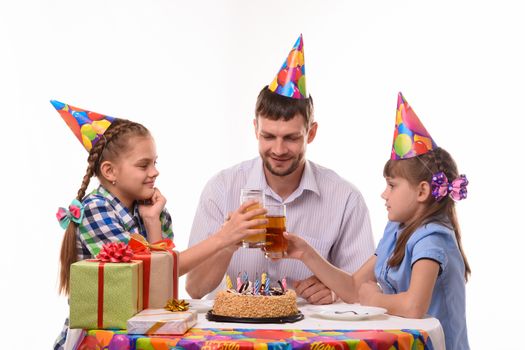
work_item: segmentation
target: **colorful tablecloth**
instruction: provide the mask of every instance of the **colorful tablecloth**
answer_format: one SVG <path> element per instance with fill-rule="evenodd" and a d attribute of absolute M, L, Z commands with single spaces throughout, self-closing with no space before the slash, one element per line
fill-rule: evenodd
<path fill-rule="evenodd" d="M 89 330 L 77 350 L 168 350 L 172 349 L 201 350 L 396 350 L 433 349 L 432 343 L 428 335 L 425 331 L 411 329 L 393 330 L 316 330 L 240 329 L 192 328 L 185 335 L 167 337 L 159 336 L 129 335 L 122 331 Z"/>

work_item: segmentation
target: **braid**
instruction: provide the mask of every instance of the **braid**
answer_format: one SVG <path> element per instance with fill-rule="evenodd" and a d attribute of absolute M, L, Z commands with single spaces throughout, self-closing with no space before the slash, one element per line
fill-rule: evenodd
<path fill-rule="evenodd" d="M 100 164 L 105 158 L 112 159 L 116 158 L 125 147 L 128 139 L 125 135 L 137 135 L 142 136 L 149 135 L 149 131 L 145 127 L 140 124 L 123 119 L 115 119 L 114 121 L 99 140 L 93 146 L 88 156 L 88 165 L 80 187 L 77 193 L 76 199 L 82 202 L 91 179 L 95 175 L 100 176 Z M 60 275 L 59 292 L 68 295 L 70 288 L 69 284 L 70 268 L 71 264 L 77 261 L 78 257 L 77 246 L 77 224 L 71 221 L 66 229 L 62 243 L 60 256 L 61 268 Z"/>
<path fill-rule="evenodd" d="M 77 241 L 76 237 L 77 225 L 75 222 L 71 221 L 66 229 L 62 243 L 60 257 L 61 266 L 60 277 L 59 292 L 68 295 L 70 288 L 69 284 L 70 270 L 70 266 L 78 260 Z M 88 166 L 80 187 L 77 193 L 76 199 L 80 201 L 84 198 L 85 193 L 94 174 L 96 165 L 104 148 L 105 140 L 103 137 L 94 145 L 89 154 L 88 159 Z"/>

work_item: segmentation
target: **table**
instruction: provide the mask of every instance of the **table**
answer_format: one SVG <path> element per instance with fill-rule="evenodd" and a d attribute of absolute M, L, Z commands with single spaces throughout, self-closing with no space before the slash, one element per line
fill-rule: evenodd
<path fill-rule="evenodd" d="M 315 350 L 420 349 L 445 350 L 444 332 L 438 320 L 430 317 L 422 319 L 410 319 L 387 315 L 379 315 L 367 320 L 349 321 L 319 319 L 311 316 L 318 306 L 308 305 L 298 305 L 305 316 L 304 320 L 293 323 L 281 324 L 256 324 L 211 322 L 206 319 L 204 313 L 199 313 L 197 324 L 182 336 L 160 336 L 128 335 L 123 331 L 91 330 L 86 332 L 78 350 L 104 349 L 115 350 L 134 349 L 155 350 L 182 349 L 193 350 Z"/>

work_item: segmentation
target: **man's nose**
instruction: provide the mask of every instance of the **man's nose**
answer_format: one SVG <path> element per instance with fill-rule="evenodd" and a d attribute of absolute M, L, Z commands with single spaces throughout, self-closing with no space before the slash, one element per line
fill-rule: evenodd
<path fill-rule="evenodd" d="M 272 151 L 277 155 L 281 155 L 286 153 L 286 148 L 283 140 L 279 139 L 276 139 L 276 140 L 273 147 L 272 146 Z"/>

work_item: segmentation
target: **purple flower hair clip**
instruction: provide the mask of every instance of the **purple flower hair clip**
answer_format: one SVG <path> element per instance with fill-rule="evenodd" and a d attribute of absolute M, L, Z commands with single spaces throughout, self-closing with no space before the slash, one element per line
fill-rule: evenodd
<path fill-rule="evenodd" d="M 433 173 L 431 185 L 432 189 L 432 195 L 437 201 L 441 201 L 446 195 L 450 196 L 453 200 L 458 201 L 467 198 L 467 189 L 468 181 L 465 175 L 461 175 L 456 179 L 451 182 L 449 182 L 444 172 L 441 171 L 434 174 Z"/>

